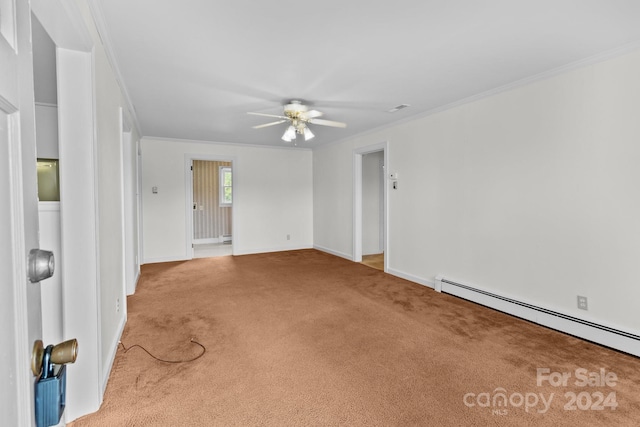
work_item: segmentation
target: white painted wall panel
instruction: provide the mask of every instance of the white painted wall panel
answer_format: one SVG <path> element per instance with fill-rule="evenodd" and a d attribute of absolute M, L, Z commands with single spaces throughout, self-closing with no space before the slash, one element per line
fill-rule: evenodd
<path fill-rule="evenodd" d="M 340 144 L 335 144 L 327 146 L 313 152 L 313 169 L 314 173 L 313 186 L 313 207 L 314 246 L 325 250 L 329 249 L 333 253 L 351 259 L 353 251 L 353 174 L 352 170 L 353 158 L 353 146 L 351 141 Z"/>
<path fill-rule="evenodd" d="M 37 154 L 38 158 L 55 159 L 59 159 L 58 140 L 58 109 L 54 106 L 35 104 L 36 124 Z"/>
<path fill-rule="evenodd" d="M 142 138 L 143 178 L 143 226 L 145 262 L 188 259 L 190 254 L 185 253 L 186 233 L 186 207 L 185 154 L 209 157 L 234 158 L 234 218 L 233 249 L 235 255 L 311 247 L 313 243 L 312 180 L 312 151 L 244 146 Z M 152 187 L 158 187 L 158 194 L 152 194 Z M 288 233 L 291 240 L 285 239 Z"/>
<path fill-rule="evenodd" d="M 390 249 L 389 268 L 430 281 L 438 274 L 449 275 L 557 311 L 638 333 L 640 329 L 636 303 L 640 298 L 638 260 L 640 256 L 640 197 L 636 187 L 640 179 L 640 121 L 636 119 L 640 106 L 640 52 L 635 52 L 435 114 L 314 151 L 314 185 L 316 189 L 314 209 L 316 242 L 332 250 L 350 253 L 349 244 L 335 232 L 351 235 L 352 215 L 319 202 L 331 187 L 334 199 L 350 205 L 353 191 L 349 185 L 335 185 L 337 177 L 351 174 L 352 148 L 389 140 L 389 169 L 399 172 L 399 189 L 389 193 Z M 589 297 L 589 312 L 576 308 L 576 294 Z"/>

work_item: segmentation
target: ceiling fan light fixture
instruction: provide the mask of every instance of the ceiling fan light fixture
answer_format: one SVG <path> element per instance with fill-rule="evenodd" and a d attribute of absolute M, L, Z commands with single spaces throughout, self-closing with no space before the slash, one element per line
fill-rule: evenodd
<path fill-rule="evenodd" d="M 296 130 L 294 126 L 290 125 L 285 132 L 282 137 L 283 140 L 287 142 L 291 142 L 292 140 L 296 139 Z"/>
<path fill-rule="evenodd" d="M 311 139 L 315 136 L 312 132 L 308 127 L 305 127 L 303 131 L 304 137 L 306 142 L 307 141 Z"/>
<path fill-rule="evenodd" d="M 314 133 L 308 127 L 309 124 L 339 128 L 346 128 L 346 123 L 330 120 L 320 119 L 323 115 L 322 111 L 311 110 L 299 100 L 291 100 L 289 103 L 283 106 L 283 115 L 279 115 L 256 112 L 249 112 L 246 114 L 274 118 L 279 120 L 255 126 L 252 128 L 259 129 L 278 125 L 282 123 L 289 122 L 289 124 L 281 138 L 283 141 L 295 143 L 298 134 L 304 137 L 304 141 L 308 141 L 315 137 Z"/>

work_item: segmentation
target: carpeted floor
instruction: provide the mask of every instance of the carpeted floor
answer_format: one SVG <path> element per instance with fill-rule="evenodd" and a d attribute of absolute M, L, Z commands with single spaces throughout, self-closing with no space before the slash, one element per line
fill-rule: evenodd
<path fill-rule="evenodd" d="M 170 364 L 154 360 L 139 348 L 119 349 L 100 411 L 76 421 L 71 426 L 463 426 L 637 426 L 640 422 L 640 359 L 604 348 L 414 284 L 365 266 L 313 250 L 296 251 L 144 265 L 137 293 L 128 300 L 129 316 L 122 340 L 127 347 L 138 344 L 164 359 L 193 358 L 202 350 L 190 341 L 191 337 L 206 346 L 206 354 L 192 363 Z M 582 376 L 591 380 L 591 386 L 582 386 Z"/>

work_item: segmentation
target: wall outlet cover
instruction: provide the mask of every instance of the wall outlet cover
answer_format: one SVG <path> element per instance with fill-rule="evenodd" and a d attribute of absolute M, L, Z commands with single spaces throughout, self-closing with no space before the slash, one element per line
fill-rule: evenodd
<path fill-rule="evenodd" d="M 578 295 L 577 298 L 577 304 L 578 308 L 584 310 L 588 310 L 588 301 L 587 297 Z"/>

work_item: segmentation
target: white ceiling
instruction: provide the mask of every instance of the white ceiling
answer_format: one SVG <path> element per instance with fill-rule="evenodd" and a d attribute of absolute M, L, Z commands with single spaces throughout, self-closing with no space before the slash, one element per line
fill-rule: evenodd
<path fill-rule="evenodd" d="M 337 0 L 310 1 L 292 0 L 193 0 L 171 1 L 145 0 L 92 0 L 102 31 L 135 110 L 143 136 L 284 146 L 281 136 L 286 124 L 255 130 L 252 126 L 269 122 L 270 118 L 246 115 L 248 111 L 281 115 L 283 102 L 299 98 L 325 113 L 323 119 L 347 122 L 346 130 L 311 125 L 317 138 L 297 145 L 311 147 L 335 141 L 439 108 L 491 90 L 623 47 L 635 47 L 640 39 L 640 0 L 401 0 L 389 1 Z M 411 107 L 392 114 L 385 111 L 403 102 Z"/>

